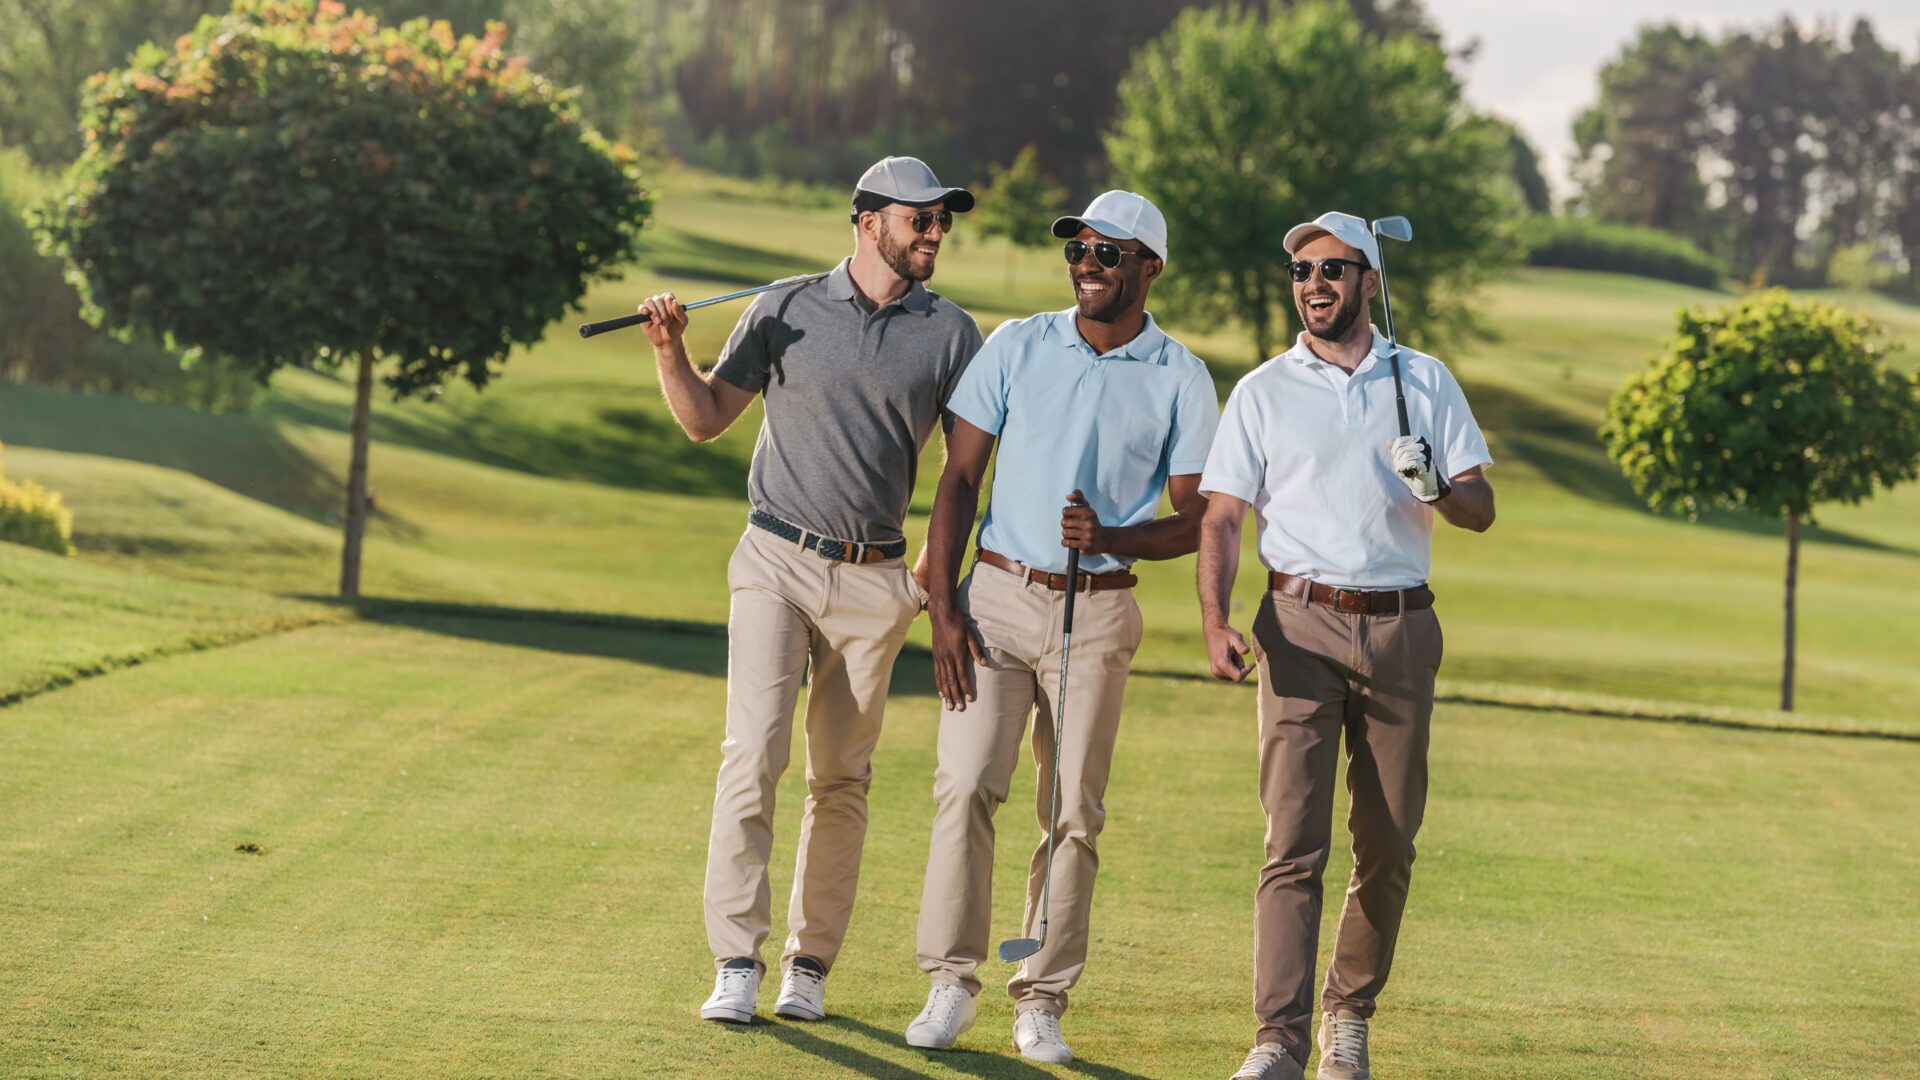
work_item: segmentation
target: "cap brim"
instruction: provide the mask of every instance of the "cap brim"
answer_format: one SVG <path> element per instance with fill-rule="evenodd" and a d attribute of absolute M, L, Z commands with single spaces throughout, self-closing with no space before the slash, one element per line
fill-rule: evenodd
<path fill-rule="evenodd" d="M 1281 246 L 1290 256 L 1312 236 L 1318 234 L 1335 235 L 1324 226 L 1309 222 L 1295 226 L 1286 233 Z"/>
<path fill-rule="evenodd" d="M 1089 228 L 1100 235 L 1117 240 L 1135 240 L 1139 238 L 1136 232 L 1112 222 L 1090 217 L 1064 216 L 1055 220 L 1052 226 L 1052 234 L 1058 238 L 1069 239 L 1075 237 L 1082 228 Z M 1157 258 L 1164 258 L 1164 254 L 1154 250 L 1149 245 L 1147 252 Z"/>
<path fill-rule="evenodd" d="M 923 207 L 944 203 L 949 210 L 955 213 L 966 213 L 975 207 L 975 196 L 965 188 L 934 188 L 915 193 L 899 195 L 865 189 L 855 189 L 861 193 L 869 194 L 903 205 Z"/>

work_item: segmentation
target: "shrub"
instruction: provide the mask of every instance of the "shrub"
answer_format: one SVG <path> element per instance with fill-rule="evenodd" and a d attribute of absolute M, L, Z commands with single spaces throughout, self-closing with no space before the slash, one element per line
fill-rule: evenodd
<path fill-rule="evenodd" d="M 1716 259 L 1684 239 L 1657 229 L 1601 221 L 1590 218 L 1534 216 L 1527 229 L 1530 245 L 1528 261 L 1531 265 L 1613 272 L 1648 277 L 1711 289 L 1720 288 L 1726 276 L 1725 268 Z"/>
<path fill-rule="evenodd" d="M 71 542 L 72 513 L 64 506 L 60 495 L 30 481 L 18 482 L 8 481 L 0 471 L 0 541 L 25 545 L 65 556 L 75 552 Z"/>

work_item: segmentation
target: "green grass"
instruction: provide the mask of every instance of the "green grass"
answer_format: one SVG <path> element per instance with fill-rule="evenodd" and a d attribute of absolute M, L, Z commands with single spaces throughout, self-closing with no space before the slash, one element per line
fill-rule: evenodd
<path fill-rule="evenodd" d="M 691 446 L 672 427 L 639 336 L 578 339 L 567 321 L 480 395 L 455 385 L 437 402 L 376 405 L 365 605 L 332 605 L 350 388 L 325 374 L 290 372 L 244 417 L 0 385 L 8 474 L 62 490 L 75 513 L 76 558 L 0 549 L 0 939 L 0 1074 L 445 1074 L 1042 1076 L 1006 1052 L 1007 1001 L 990 991 L 966 1055 L 920 1056 L 897 1039 L 924 994 L 911 943 L 927 834 L 933 722 L 922 622 L 902 664 L 877 770 L 871 846 L 852 943 L 833 982 L 836 1022 L 721 1031 L 692 1019 L 708 975 L 697 901 L 724 677 L 725 561 L 742 523 L 756 413 L 715 444 Z M 1778 527 L 1727 515 L 1691 525 L 1642 510 L 1592 436 L 1608 394 L 1657 348 L 1679 306 L 1726 296 L 1602 274 L 1529 270 L 1485 293 L 1498 340 L 1449 355 L 1493 444 L 1501 520 L 1488 535 L 1439 532 L 1434 575 L 1448 634 L 1432 799 L 1407 936 L 1375 1045 L 1391 1076 L 1895 1076 L 1920 1056 L 1904 898 L 1920 890 L 1920 744 L 1920 488 L 1825 512 L 1802 553 L 1800 714 L 1773 713 L 1783 540 Z M 1088 1076 L 1223 1076 L 1247 1048 L 1251 886 L 1260 853 L 1248 692 L 1202 681 L 1190 559 L 1143 569 L 1147 626 L 1110 797 L 1092 962 L 1067 1025 Z M 760 185 L 669 175 L 644 265 L 588 297 L 586 318 L 608 317 L 663 287 L 690 298 L 832 264 L 851 244 L 838 211 L 779 204 Z M 1054 249 L 1014 252 L 961 231 L 934 284 L 987 324 L 1067 302 Z M 1004 814 L 995 929 L 1013 926 L 1033 782 L 1026 774 Z M 1247 369 L 1249 348 L 1233 327 L 1183 327 L 1224 388 Z M 1837 295 L 1920 346 L 1920 310 L 1864 295 Z M 802 786 L 784 782 L 775 885 L 785 889 Z M 738 309 L 695 313 L 693 352 L 711 359 Z M 921 534 L 940 456 L 924 458 L 911 537 Z M 1901 738 L 1832 738 L 1765 730 L 1796 726 Z M 1239 617 L 1259 587 L 1248 550 Z"/>

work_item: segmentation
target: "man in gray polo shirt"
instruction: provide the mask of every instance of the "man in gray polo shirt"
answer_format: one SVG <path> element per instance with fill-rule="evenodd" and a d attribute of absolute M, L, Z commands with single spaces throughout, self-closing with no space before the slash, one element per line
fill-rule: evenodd
<path fill-rule="evenodd" d="M 765 397 L 765 415 L 749 473 L 750 522 L 729 563 L 730 611 L 727 720 L 712 820 L 704 899 L 707 932 L 717 968 L 715 989 L 700 1011 L 704 1019 L 751 1022 L 764 966 L 759 952 L 771 926 L 769 872 L 776 784 L 787 764 L 793 714 L 803 678 L 809 683 L 806 729 L 808 796 L 802 820 L 777 1016 L 807 1020 L 824 1019 L 824 981 L 842 945 L 852 910 L 866 825 L 871 753 L 877 741 L 893 663 L 927 594 L 906 565 L 903 531 L 919 455 L 982 338 L 970 315 L 925 287 L 954 214 L 971 210 L 975 198 L 964 189 L 943 187 L 920 160 L 901 157 L 882 160 L 862 175 L 854 197 L 855 252 L 830 272 L 760 295 L 740 319 L 711 373 L 696 372 L 683 345 L 687 313 L 670 292 L 641 303 L 669 408 L 690 439 L 704 442 L 720 435 L 758 394 Z"/>

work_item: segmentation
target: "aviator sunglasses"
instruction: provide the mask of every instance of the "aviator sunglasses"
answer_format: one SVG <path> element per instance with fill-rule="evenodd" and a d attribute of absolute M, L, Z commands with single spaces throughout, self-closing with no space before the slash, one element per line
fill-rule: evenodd
<path fill-rule="evenodd" d="M 1347 267 L 1363 270 L 1370 268 L 1366 262 L 1339 258 L 1329 258 L 1315 262 L 1304 260 L 1293 260 L 1287 264 L 1292 281 L 1296 283 L 1304 283 L 1309 280 L 1315 267 L 1319 268 L 1324 279 L 1329 282 L 1337 282 L 1343 279 Z"/>
<path fill-rule="evenodd" d="M 1067 241 L 1064 247 L 1065 259 L 1069 265 L 1077 265 L 1083 261 L 1090 250 L 1099 264 L 1108 269 L 1114 269 L 1119 265 L 1123 257 L 1146 257 L 1148 253 L 1126 251 L 1114 243 L 1105 241 L 1089 244 L 1078 239 Z"/>
<path fill-rule="evenodd" d="M 911 214 L 882 210 L 874 210 L 869 212 L 908 219 L 911 227 L 916 234 L 925 234 L 936 221 L 943 232 L 951 231 L 954 221 L 954 215 L 952 211 L 944 209 L 937 211 L 923 209 Z"/>

